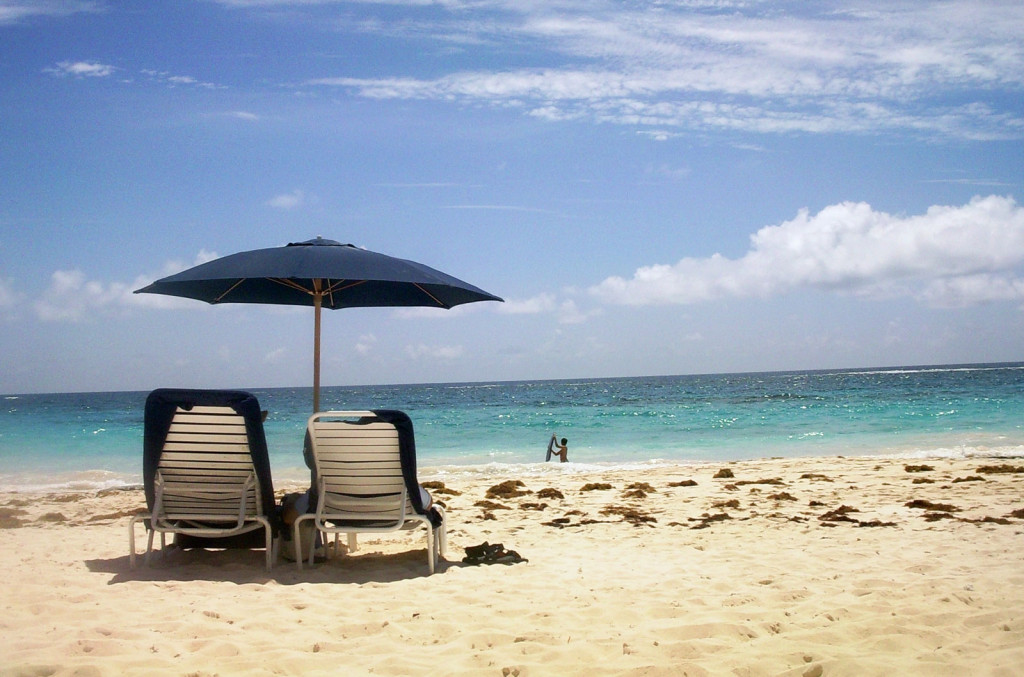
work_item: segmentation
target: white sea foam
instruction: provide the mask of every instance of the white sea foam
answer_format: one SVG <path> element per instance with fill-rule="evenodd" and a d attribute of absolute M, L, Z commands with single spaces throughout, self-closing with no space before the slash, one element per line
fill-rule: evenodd
<path fill-rule="evenodd" d="M 546 462 L 516 463 L 494 462 L 466 465 L 449 464 L 421 466 L 418 473 L 421 480 L 437 480 L 457 482 L 463 479 L 489 478 L 498 481 L 511 478 L 531 479 L 584 475 L 597 472 L 614 471 L 648 472 L 654 470 L 725 463 L 729 460 L 703 459 L 660 458 L 625 462 Z M 0 492 L 25 494 L 48 493 L 92 493 L 106 490 L 141 489 L 141 477 L 102 470 L 92 470 L 57 475 L 0 473 Z M 1012 444 L 1003 446 L 968 446 L 875 450 L 867 453 L 835 454 L 851 458 L 869 458 L 926 461 L 932 459 L 972 459 L 982 462 L 986 459 L 1024 459 L 1024 444 Z M 303 486 L 309 481 L 309 470 L 303 466 L 274 468 L 273 479 L 276 487 Z M 792 460 L 803 456 L 745 456 L 732 459 L 738 461 Z M 827 458 L 827 455 L 814 454 L 805 458 Z"/>
<path fill-rule="evenodd" d="M 832 375 L 904 375 L 926 373 L 944 373 L 973 372 L 1003 370 L 1024 370 L 1024 366 L 1016 365 L 958 365 L 955 366 L 900 367 L 889 369 L 851 370 L 850 371 L 826 372 Z"/>
<path fill-rule="evenodd" d="M 421 478 L 455 481 L 464 478 L 469 479 L 492 478 L 498 481 L 508 478 L 537 478 L 578 475 L 608 471 L 631 471 L 644 472 L 652 470 L 725 463 L 730 461 L 710 459 L 689 460 L 668 458 L 629 462 L 563 463 L 548 462 L 524 463 L 503 463 L 497 462 L 473 465 L 442 465 L 422 467 L 418 471 Z M 949 458 L 954 459 L 1005 459 L 1024 458 L 1024 445 L 1010 445 L 1001 447 L 974 447 L 962 446 L 954 448 L 940 447 L 898 450 L 875 450 L 871 452 L 856 454 L 835 454 L 836 457 L 920 460 Z M 731 459 L 738 461 L 793 460 L 801 458 L 828 458 L 815 453 L 810 456 L 755 456 Z"/>
<path fill-rule="evenodd" d="M 972 447 L 963 445 L 958 447 L 938 447 L 934 448 L 899 451 L 883 455 L 888 457 L 918 460 L 935 458 L 966 459 L 975 459 L 982 460 L 987 458 L 998 459 L 1024 458 L 1024 445 L 1015 445 L 1000 447 Z"/>
<path fill-rule="evenodd" d="M 627 471 L 644 471 L 655 469 L 698 464 L 692 461 L 679 460 L 651 459 L 651 460 L 624 462 L 605 462 L 583 463 L 578 462 L 492 463 L 473 465 L 445 465 L 421 467 L 418 474 L 424 477 L 457 480 L 461 478 L 471 478 L 490 477 L 497 478 L 514 477 L 518 478 L 529 477 L 544 477 L 587 474 L 597 472 L 622 470 Z"/>
<path fill-rule="evenodd" d="M 89 493 L 113 489 L 123 489 L 140 488 L 141 477 L 101 470 L 89 470 L 77 472 L 54 474 L 22 473 L 7 473 L 0 475 L 0 492 L 11 493 L 54 493 L 77 492 Z"/>

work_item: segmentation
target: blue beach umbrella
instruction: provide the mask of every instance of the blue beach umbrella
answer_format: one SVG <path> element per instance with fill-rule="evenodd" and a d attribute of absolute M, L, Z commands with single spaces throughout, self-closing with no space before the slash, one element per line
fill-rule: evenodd
<path fill-rule="evenodd" d="M 426 307 L 449 308 L 471 302 L 502 299 L 456 278 L 419 263 L 369 251 L 355 246 L 317 237 L 312 240 L 277 247 L 240 252 L 208 262 L 154 282 L 134 293 L 154 293 L 201 300 L 211 304 L 243 303 L 314 306 L 314 411 L 319 411 L 321 310 L 360 307 Z"/>

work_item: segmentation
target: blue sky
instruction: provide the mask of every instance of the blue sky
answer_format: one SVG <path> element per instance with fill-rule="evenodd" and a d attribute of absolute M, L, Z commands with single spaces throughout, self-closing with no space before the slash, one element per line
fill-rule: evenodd
<path fill-rule="evenodd" d="M 428 264 L 507 299 L 446 311 L 346 310 L 324 313 L 324 385 L 587 377 L 1023 360 L 1024 341 L 1024 6 L 1019 1 L 861 2 L 482 0 L 204 0 L 172 2 L 81 0 L 0 0 L 0 393 L 311 384 L 312 313 L 307 309 L 205 304 L 130 292 L 153 280 L 214 256 L 322 236 Z"/>

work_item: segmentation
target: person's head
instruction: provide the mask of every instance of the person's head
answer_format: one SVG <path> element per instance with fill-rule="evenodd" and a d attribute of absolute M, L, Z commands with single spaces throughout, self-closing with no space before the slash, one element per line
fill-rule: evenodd
<path fill-rule="evenodd" d="M 562 446 L 566 446 L 567 444 L 567 438 L 563 438 L 565 437 L 561 438 L 561 444 Z"/>

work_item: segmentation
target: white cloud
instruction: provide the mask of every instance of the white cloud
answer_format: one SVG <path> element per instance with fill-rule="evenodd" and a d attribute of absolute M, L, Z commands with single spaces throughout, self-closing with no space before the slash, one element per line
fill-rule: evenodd
<path fill-rule="evenodd" d="M 1024 53 L 1018 39 L 1024 31 L 1024 5 L 996 1 L 956 0 L 940 4 L 876 4 L 868 11 L 841 11 L 804 2 L 767 8 L 761 3 L 617 3 L 604 5 L 572 2 L 530 3 L 486 2 L 452 12 L 408 28 L 418 36 L 449 43 L 459 33 L 465 44 L 493 45 L 513 41 L 559 55 L 560 67 L 449 73 L 433 79 L 328 77 L 307 81 L 309 85 L 346 87 L 367 98 L 452 100 L 520 108 L 528 114 L 551 120 L 586 119 L 652 128 L 654 139 L 665 140 L 677 129 L 730 129 L 758 132 L 872 132 L 899 129 L 935 136 L 952 134 L 964 138 L 1019 138 L 1024 132 L 1024 118 L 997 93 L 1002 88 L 1019 91 L 1024 84 Z M 366 21 L 353 29 L 391 34 L 395 28 L 386 22 Z"/>
<path fill-rule="evenodd" d="M 276 364 L 281 363 L 284 358 L 286 358 L 290 351 L 287 347 L 282 346 L 268 352 L 264 355 L 263 362 L 270 364 Z"/>
<path fill-rule="evenodd" d="M 214 0 L 224 6 L 235 8 L 257 8 L 283 6 L 296 6 L 313 5 L 340 4 L 349 0 Z M 412 4 L 423 4 L 424 1 L 429 2 L 432 0 L 420 0 Z"/>
<path fill-rule="evenodd" d="M 34 17 L 63 17 L 78 13 L 95 12 L 100 10 L 99 3 L 88 0 L 0 0 L 0 25 L 13 24 Z"/>
<path fill-rule="evenodd" d="M 197 301 L 158 294 L 135 294 L 133 290 L 145 287 L 156 279 L 174 274 L 194 265 L 203 263 L 218 257 L 215 253 L 202 249 L 190 265 L 174 260 L 166 262 L 159 273 L 139 275 L 130 283 L 90 280 L 81 270 L 58 270 L 51 275 L 50 284 L 33 305 L 37 317 L 45 321 L 77 322 L 89 319 L 94 316 L 124 312 L 131 307 L 162 309 L 196 308 L 205 305 Z"/>
<path fill-rule="evenodd" d="M 15 290 L 14 284 L 13 280 L 0 278 L 0 309 L 13 307 L 21 302 L 22 295 Z"/>
<path fill-rule="evenodd" d="M 918 216 L 899 216 L 880 212 L 863 203 L 843 203 L 830 206 L 813 215 L 804 209 L 791 221 L 761 229 L 751 237 L 751 248 L 742 258 L 730 259 L 717 254 L 705 259 L 685 258 L 673 265 L 659 264 L 639 268 L 630 279 L 612 276 L 589 290 L 606 302 L 638 305 L 698 303 L 726 297 L 769 297 L 800 288 L 815 288 L 876 296 L 909 295 L 931 305 L 968 305 L 991 300 L 1021 298 L 1023 282 L 1019 268 L 1024 260 L 1024 210 L 1010 197 L 988 196 L 959 207 L 935 206 Z"/>
<path fill-rule="evenodd" d="M 93 78 L 103 78 L 108 77 L 123 69 L 111 65 L 89 61 L 61 61 L 54 66 L 44 69 L 45 72 L 58 77 Z M 215 83 L 201 81 L 194 77 L 186 75 L 178 75 L 167 72 L 150 69 L 142 69 L 139 73 L 151 82 L 172 87 L 185 86 L 206 89 L 218 89 L 223 88 Z M 256 117 L 246 118 L 252 114 L 242 113 L 231 113 L 236 116 L 241 116 L 245 119 L 254 119 Z M 133 81 L 132 76 L 126 76 L 121 82 L 129 83 Z"/>
<path fill-rule="evenodd" d="M 178 270 L 182 270 L 188 267 L 199 265 L 213 260 L 219 258 L 219 254 L 213 251 L 207 250 L 203 247 L 197 254 L 191 266 L 184 266 Z M 174 273 L 166 273 L 170 275 Z M 173 271 L 176 272 L 180 271 Z"/>
<path fill-rule="evenodd" d="M 500 211 L 550 214 L 557 213 L 550 210 L 537 208 L 514 205 L 486 204 L 455 204 L 439 207 L 443 209 L 461 210 Z"/>
<path fill-rule="evenodd" d="M 552 312 L 559 306 L 556 298 L 553 294 L 547 293 L 543 293 L 526 299 L 508 299 L 505 303 L 501 304 L 496 308 L 496 312 L 503 314 L 534 314 Z"/>
<path fill-rule="evenodd" d="M 254 122 L 260 120 L 259 116 L 253 113 L 245 111 L 232 111 L 225 114 L 229 117 L 233 117 L 237 119 Z"/>
<path fill-rule="evenodd" d="M 144 69 L 140 72 L 152 81 L 160 84 L 164 84 L 170 87 L 185 86 L 189 86 L 207 89 L 217 89 L 220 87 L 213 83 L 201 81 L 192 76 L 174 74 L 164 71 L 160 71 L 152 69 Z"/>
<path fill-rule="evenodd" d="M 462 346 L 429 346 L 422 344 L 410 345 L 406 346 L 405 351 L 407 356 L 413 359 L 453 360 L 462 356 L 464 349 Z"/>
<path fill-rule="evenodd" d="M 355 351 L 364 357 L 372 352 L 378 341 L 377 337 L 373 333 L 360 336 L 355 346 Z"/>
<path fill-rule="evenodd" d="M 546 314 L 553 315 L 555 320 L 560 324 L 580 324 L 593 317 L 603 314 L 603 309 L 597 308 L 586 310 L 580 309 L 576 301 L 572 298 L 560 299 L 556 294 L 546 292 L 524 299 L 508 299 L 505 303 L 492 306 L 493 310 L 499 314 L 520 315 L 529 315 Z M 568 295 L 576 294 L 575 290 L 565 290 Z"/>
<path fill-rule="evenodd" d="M 272 207 L 280 209 L 294 209 L 303 206 L 306 202 L 306 194 L 301 190 L 296 189 L 290 193 L 282 194 L 276 196 L 267 201 L 266 205 Z"/>
<path fill-rule="evenodd" d="M 981 274 L 934 280 L 927 285 L 921 294 L 921 298 L 932 307 L 963 307 L 991 301 L 1016 301 L 1024 304 L 1024 277 L 1014 277 L 1007 275 Z"/>
<path fill-rule="evenodd" d="M 580 324 L 591 318 L 603 314 L 603 309 L 597 308 L 586 311 L 581 310 L 573 299 L 568 299 L 561 303 L 557 311 L 557 319 L 560 324 Z"/>
<path fill-rule="evenodd" d="M 117 70 L 114 66 L 93 62 L 81 61 L 75 62 L 67 61 L 63 61 L 50 68 L 46 69 L 46 72 L 59 76 L 70 76 L 82 78 L 89 77 L 106 77 L 111 75 Z"/>
<path fill-rule="evenodd" d="M 191 262 L 186 262 L 176 259 L 169 260 L 164 263 L 159 272 L 137 276 L 131 285 L 132 289 L 139 289 L 158 279 L 175 274 L 187 269 L 219 258 L 219 254 L 202 247 Z M 155 298 L 159 295 L 139 295 L 138 298 L 143 299 L 150 297 Z M 137 305 L 147 305 L 143 301 Z"/>
<path fill-rule="evenodd" d="M 159 273 L 141 275 L 136 277 L 128 287 L 132 292 L 123 299 L 120 305 L 154 309 L 185 309 L 201 307 L 205 305 L 197 301 L 184 298 L 159 294 L 135 294 L 134 290 L 140 289 L 150 284 L 154 281 L 215 259 L 220 257 L 217 253 L 205 249 L 201 249 L 190 264 L 179 260 L 168 260 L 162 267 Z"/>
<path fill-rule="evenodd" d="M 393 312 L 394 316 L 401 319 L 440 319 L 453 317 L 466 311 L 470 306 L 478 305 L 480 304 L 466 304 L 450 309 L 446 309 L 434 307 L 408 307 L 396 308 Z"/>
<path fill-rule="evenodd" d="M 5 319 L 12 319 L 16 317 L 18 313 L 18 308 L 24 299 L 24 295 L 17 291 L 13 280 L 0 277 L 0 318 Z"/>
<path fill-rule="evenodd" d="M 458 317 L 462 315 L 478 312 L 490 311 L 500 314 L 515 315 L 560 314 L 559 320 L 564 323 L 572 323 L 580 320 L 581 314 L 576 308 L 573 301 L 560 301 L 555 293 L 543 292 L 532 297 L 521 299 L 506 299 L 504 303 L 476 303 L 464 304 L 448 310 L 434 307 L 418 307 L 396 308 L 394 312 L 395 316 L 404 319 L 437 319 Z M 592 315 L 593 311 L 584 317 Z"/>
<path fill-rule="evenodd" d="M 484 311 L 488 309 L 494 310 L 506 304 L 477 302 L 464 304 L 448 309 L 430 306 L 412 307 L 399 307 L 394 309 L 393 313 L 395 317 L 402 319 L 449 319 Z"/>
<path fill-rule="evenodd" d="M 44 321 L 80 321 L 95 312 L 126 304 L 131 292 L 127 285 L 120 283 L 104 283 L 90 280 L 79 270 L 59 270 L 52 273 L 50 285 L 34 305 L 37 316 Z"/>

